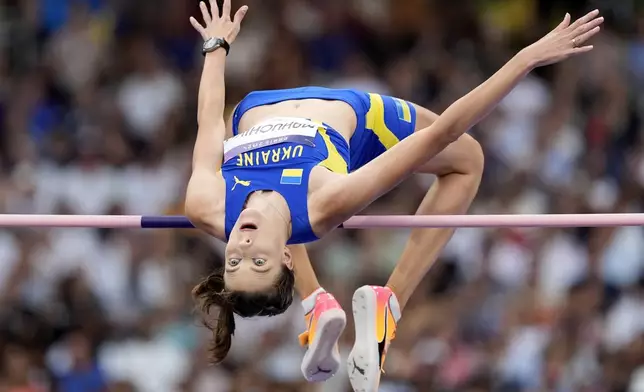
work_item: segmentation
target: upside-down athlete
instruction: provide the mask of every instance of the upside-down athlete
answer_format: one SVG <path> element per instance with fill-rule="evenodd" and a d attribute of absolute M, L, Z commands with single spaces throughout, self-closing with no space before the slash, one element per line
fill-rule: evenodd
<path fill-rule="evenodd" d="M 415 172 L 436 173 L 438 177 L 416 214 L 464 214 L 478 189 L 484 160 L 479 144 L 464 133 L 490 112 L 507 93 L 535 67 L 551 64 L 593 49 L 583 44 L 598 32 L 603 20 L 595 10 L 571 24 L 570 14 L 551 33 L 519 52 L 488 80 L 449 107 L 441 116 L 401 99 L 358 91 L 307 87 L 295 89 L 251 92 L 238 104 L 228 125 L 223 118 L 225 101 L 224 72 L 226 56 L 248 9 L 245 5 L 230 19 L 230 0 L 225 0 L 219 13 L 210 13 L 205 3 L 200 3 L 204 25 L 191 18 L 192 26 L 203 36 L 205 60 L 198 96 L 198 132 L 194 149 L 192 174 L 186 194 L 186 213 L 194 224 L 211 235 L 227 242 L 224 269 L 213 273 L 193 290 L 206 312 L 213 306 L 219 308 L 218 322 L 213 327 L 213 360 L 218 363 L 228 354 L 234 329 L 234 314 L 244 317 L 279 315 L 290 306 L 295 286 L 306 310 L 307 330 L 300 338 L 308 348 L 301 368 L 307 380 L 320 381 L 331 377 L 338 369 L 337 341 L 346 323 L 346 315 L 334 298 L 319 286 L 303 244 L 321 238 Z M 450 229 L 413 229 L 408 245 L 385 287 L 363 286 L 353 296 L 353 311 L 356 322 L 356 341 L 348 361 L 351 382 L 356 391 L 376 391 L 384 359 L 405 303 L 454 231 Z M 210 9 L 218 9 L 215 0 L 211 0 Z"/>

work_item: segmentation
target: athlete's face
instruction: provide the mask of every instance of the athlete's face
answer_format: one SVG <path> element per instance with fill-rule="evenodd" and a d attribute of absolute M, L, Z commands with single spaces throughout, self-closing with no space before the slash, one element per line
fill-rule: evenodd
<path fill-rule="evenodd" d="M 284 265 L 292 270 L 291 256 L 286 244 L 286 240 L 284 235 L 285 229 L 277 226 L 283 222 L 269 221 L 263 213 L 253 209 L 245 209 L 240 215 L 230 234 L 225 253 L 225 269 L 224 278 L 227 287 L 234 291 L 261 291 L 271 288 Z"/>

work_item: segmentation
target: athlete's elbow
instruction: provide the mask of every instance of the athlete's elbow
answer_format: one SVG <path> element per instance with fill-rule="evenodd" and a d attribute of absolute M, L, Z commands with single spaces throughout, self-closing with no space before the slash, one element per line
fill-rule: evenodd
<path fill-rule="evenodd" d="M 189 192 L 186 195 L 186 199 L 184 203 L 184 213 L 191 223 L 196 227 L 205 231 L 210 234 L 215 235 L 214 231 L 214 227 L 212 224 L 213 207 L 211 206 L 212 202 L 204 199 L 202 196 Z"/>
<path fill-rule="evenodd" d="M 188 192 L 184 205 L 184 212 L 187 218 L 197 227 L 203 227 L 204 213 L 202 206 L 201 208 L 200 202 L 193 197 Z"/>
<path fill-rule="evenodd" d="M 427 132 L 431 137 L 432 144 L 434 144 L 442 150 L 452 143 L 459 139 L 468 129 L 462 127 L 459 120 L 450 118 L 448 116 L 442 115 L 431 127 L 431 132 Z"/>
<path fill-rule="evenodd" d="M 459 123 L 455 123 L 448 127 L 445 133 L 445 141 L 448 145 L 453 143 L 457 141 L 466 133 L 469 128 L 464 124 Z"/>

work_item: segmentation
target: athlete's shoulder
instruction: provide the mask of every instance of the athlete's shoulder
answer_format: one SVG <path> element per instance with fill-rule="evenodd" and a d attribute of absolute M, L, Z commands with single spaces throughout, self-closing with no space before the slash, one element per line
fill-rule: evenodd
<path fill-rule="evenodd" d="M 185 204 L 185 213 L 193 224 L 216 238 L 225 239 L 226 186 L 226 183 L 221 171 L 216 173 L 201 171 L 193 171 L 187 190 Z"/>
<path fill-rule="evenodd" d="M 342 204 L 345 197 L 344 191 L 340 185 L 347 174 L 335 173 L 323 168 L 319 167 L 314 170 L 310 185 L 314 188 L 308 197 L 309 215 L 312 227 L 317 234 L 323 235 L 338 227 L 344 220 Z"/>

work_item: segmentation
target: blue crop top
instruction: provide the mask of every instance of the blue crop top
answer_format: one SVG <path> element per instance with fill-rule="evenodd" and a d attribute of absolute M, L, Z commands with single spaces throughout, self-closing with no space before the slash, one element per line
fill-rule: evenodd
<path fill-rule="evenodd" d="M 318 239 L 314 233 L 309 219 L 307 199 L 310 173 L 314 167 L 320 165 L 334 172 L 347 173 L 349 158 L 349 146 L 345 139 L 336 131 L 324 124 L 301 118 L 277 117 L 265 120 L 255 125 L 242 134 L 237 134 L 237 120 L 233 125 L 235 136 L 224 143 L 224 163 L 222 167 L 222 174 L 226 184 L 225 231 L 228 238 L 250 194 L 260 190 L 269 190 L 277 192 L 286 200 L 291 214 L 292 230 L 288 244 L 294 244 L 310 242 Z"/>

